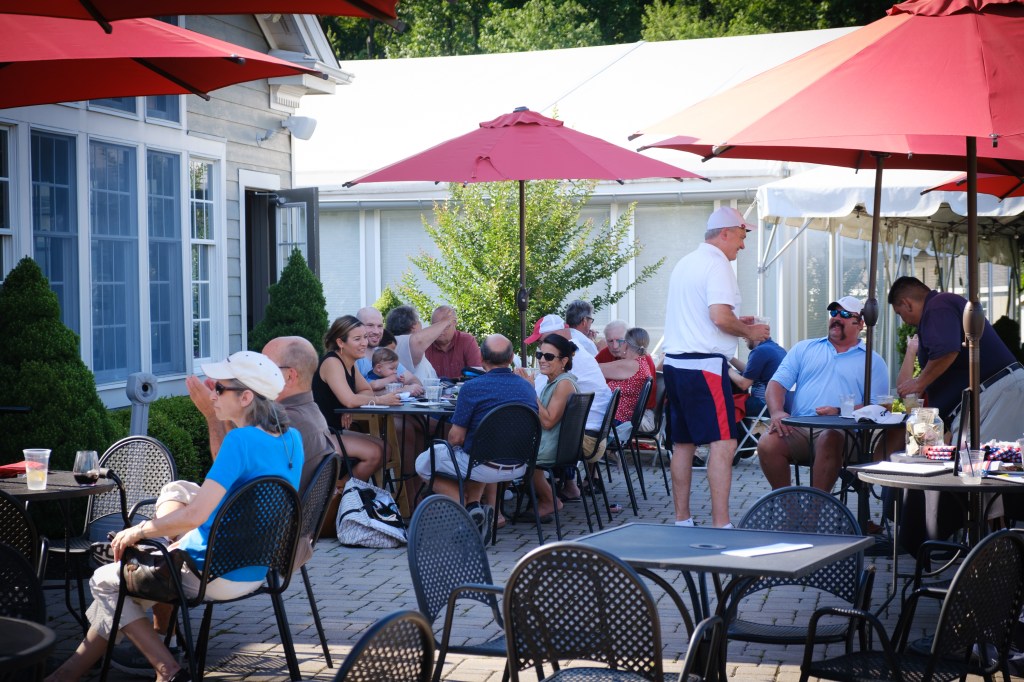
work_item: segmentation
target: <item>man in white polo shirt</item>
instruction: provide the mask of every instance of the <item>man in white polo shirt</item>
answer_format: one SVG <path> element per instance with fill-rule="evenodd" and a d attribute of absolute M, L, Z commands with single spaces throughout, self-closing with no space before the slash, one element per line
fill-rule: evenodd
<path fill-rule="evenodd" d="M 732 262 L 743 247 L 747 232 L 756 229 L 733 207 L 721 207 L 709 216 L 704 242 L 677 263 L 670 277 L 666 316 L 664 375 L 670 408 L 670 426 L 673 443 L 672 477 L 676 524 L 693 525 L 690 501 L 693 456 L 697 445 L 710 445 L 707 473 L 712 505 L 712 524 L 716 527 L 730 527 L 729 502 L 733 458 L 736 446 L 735 413 L 728 371 L 728 361 L 735 353 L 739 336 L 756 343 L 769 337 L 769 326 L 753 324 L 753 318 L 735 315 L 740 303 L 740 293 Z"/>

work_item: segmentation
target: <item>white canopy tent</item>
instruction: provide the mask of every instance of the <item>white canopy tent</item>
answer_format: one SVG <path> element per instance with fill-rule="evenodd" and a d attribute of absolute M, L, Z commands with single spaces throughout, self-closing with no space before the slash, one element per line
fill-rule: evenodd
<path fill-rule="evenodd" d="M 820 299 L 834 300 L 849 293 L 865 298 L 866 288 L 860 292 L 855 278 L 843 277 L 842 237 L 870 241 L 875 172 L 824 166 L 758 187 L 756 204 L 762 228 L 758 236 L 758 308 L 764 310 L 770 292 L 808 292 L 812 287 L 804 280 L 810 256 L 828 261 L 827 285 L 821 284 Z M 937 171 L 886 170 L 883 177 L 882 221 L 878 300 L 883 305 L 878 346 L 893 372 L 894 319 L 883 307 L 888 286 L 898 275 L 921 274 L 914 266 L 916 259 L 931 265 L 926 282 L 946 290 L 957 290 L 964 275 L 955 261 L 966 253 L 966 194 L 961 192 L 921 192 L 956 175 Z M 1000 201 L 989 195 L 978 195 L 981 262 L 1009 267 L 1009 281 L 1015 281 L 1019 258 L 1018 236 L 1024 232 L 1024 197 Z M 777 317 L 776 334 L 787 346 L 809 335 L 800 306 L 791 304 L 795 296 L 777 294 L 773 311 L 768 305 L 767 314 Z M 808 229 L 827 232 L 827 255 L 808 250 L 803 237 Z M 1016 296 L 1010 297 L 1004 285 L 1001 301 L 1018 320 Z M 994 283 L 988 282 L 988 315 L 998 317 L 1002 310 L 994 310 Z"/>

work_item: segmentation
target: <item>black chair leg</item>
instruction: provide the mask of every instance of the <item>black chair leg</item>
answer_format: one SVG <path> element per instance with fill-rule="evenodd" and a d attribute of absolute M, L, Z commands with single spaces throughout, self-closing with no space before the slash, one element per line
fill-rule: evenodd
<path fill-rule="evenodd" d="M 613 430 L 612 432 L 622 471 L 626 484 L 632 510 L 635 517 L 638 517 L 638 507 L 635 493 L 624 450 L 616 432 Z M 609 511 L 609 523 L 613 519 Z M 605 501 L 607 506 L 607 496 L 605 493 Z"/>
<path fill-rule="evenodd" d="M 106 682 L 114 649 L 125 596 L 123 589 L 119 593 L 111 628 L 111 634 L 108 640 L 104 656 L 102 660 L 102 665 L 100 673 L 100 682 Z"/>
<path fill-rule="evenodd" d="M 550 477 L 549 479 L 553 502 L 557 539 L 561 542 L 562 538 L 560 520 L 560 516 L 557 504 L 558 497 L 557 496 L 556 482 L 553 469 L 546 472 Z"/>
<path fill-rule="evenodd" d="M 304 564 L 301 568 L 301 573 L 317 631 L 325 658 L 328 667 L 333 669 L 333 664 L 323 628 L 316 600 L 314 596 L 306 567 Z"/>
<path fill-rule="evenodd" d="M 662 455 L 662 445 L 656 436 L 655 442 L 657 450 L 657 461 L 662 473 L 667 494 L 671 497 L 672 491 L 669 483 L 668 476 Z"/>
<path fill-rule="evenodd" d="M 298 663 L 283 601 L 280 592 L 272 592 L 271 596 L 278 625 L 280 637 L 284 648 L 291 679 L 296 682 L 299 682 L 302 678 Z"/>
<path fill-rule="evenodd" d="M 628 447 L 637 471 L 637 477 L 643 499 L 647 500 L 648 496 L 646 492 L 645 481 L 642 462 L 636 438 L 631 437 L 628 442 Z"/>
<path fill-rule="evenodd" d="M 213 608 L 213 602 L 208 602 L 205 607 L 200 629 L 196 653 L 197 661 L 196 666 L 200 677 L 197 679 L 201 681 L 205 673 L 205 666 L 207 650 L 207 644 L 209 639 Z"/>
<path fill-rule="evenodd" d="M 539 505 L 538 504 L 534 482 L 531 470 L 526 473 L 528 491 L 531 501 L 534 514 L 534 519 L 540 545 L 544 544 L 543 532 L 541 526 L 540 516 L 538 512 Z"/>
<path fill-rule="evenodd" d="M 585 480 L 577 467 L 576 474 L 577 485 L 581 492 L 580 497 L 584 510 L 589 532 L 592 533 L 594 532 L 593 524 L 587 500 L 587 495 L 584 491 L 584 480 L 590 481 L 591 477 L 589 467 L 585 462 L 584 467 L 587 471 L 587 476 Z M 592 496 L 594 495 L 593 484 L 590 484 L 590 492 Z M 594 507 L 596 513 L 597 506 L 595 501 Z M 598 513 L 598 520 L 600 524 L 600 516 Z"/>

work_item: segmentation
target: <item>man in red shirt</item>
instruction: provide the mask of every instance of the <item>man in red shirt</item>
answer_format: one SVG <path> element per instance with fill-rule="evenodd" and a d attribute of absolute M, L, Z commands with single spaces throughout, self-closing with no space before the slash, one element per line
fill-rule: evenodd
<path fill-rule="evenodd" d="M 481 353 L 477 341 L 472 335 L 458 330 L 456 313 L 450 306 L 442 305 L 434 310 L 432 316 L 432 323 L 451 314 L 454 323 L 450 326 L 425 350 L 425 354 L 439 377 L 456 378 L 461 377 L 463 367 L 482 367 Z"/>
<path fill-rule="evenodd" d="M 625 334 L 627 330 L 627 324 L 619 320 L 615 320 L 608 323 L 604 329 L 604 338 L 607 345 L 598 352 L 596 359 L 598 363 L 608 363 L 625 357 Z M 656 377 L 656 369 L 653 359 L 650 354 L 646 354 L 642 357 L 648 363 L 652 377 Z M 646 410 L 653 410 L 656 402 L 655 391 L 653 385 L 646 406 Z"/>

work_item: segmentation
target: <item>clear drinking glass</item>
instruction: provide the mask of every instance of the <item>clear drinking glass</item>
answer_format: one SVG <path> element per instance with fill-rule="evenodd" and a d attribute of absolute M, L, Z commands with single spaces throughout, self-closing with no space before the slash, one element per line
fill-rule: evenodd
<path fill-rule="evenodd" d="M 26 462 L 26 482 L 28 490 L 45 490 L 47 481 L 48 463 L 51 451 L 50 449 L 24 449 L 23 452 Z"/>
<path fill-rule="evenodd" d="M 73 471 L 73 475 L 77 483 L 81 486 L 92 486 L 97 483 L 99 475 L 98 460 L 98 456 L 96 451 L 86 450 L 77 451 Z"/>

